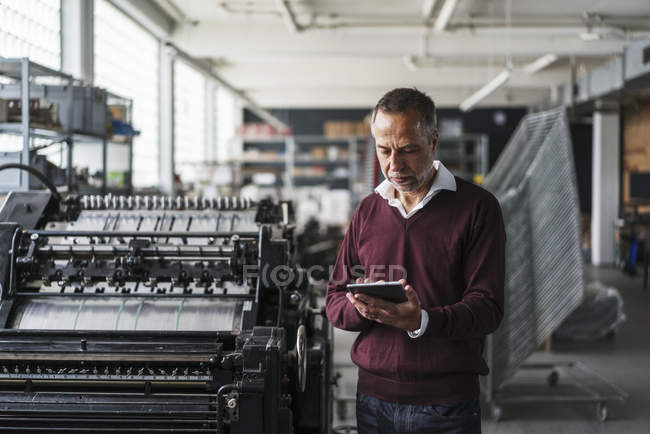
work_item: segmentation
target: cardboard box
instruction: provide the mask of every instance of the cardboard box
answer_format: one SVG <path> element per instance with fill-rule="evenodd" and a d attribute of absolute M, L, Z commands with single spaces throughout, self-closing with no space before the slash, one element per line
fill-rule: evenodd
<path fill-rule="evenodd" d="M 313 147 L 311 151 L 311 153 L 312 159 L 317 160 L 325 160 L 326 158 L 326 148 L 324 147 Z"/>
<path fill-rule="evenodd" d="M 323 128 L 325 137 L 330 138 L 344 138 L 354 136 L 366 136 L 369 132 L 369 126 L 363 121 L 326 121 Z"/>
<path fill-rule="evenodd" d="M 63 128 L 84 134 L 105 135 L 107 131 L 106 118 L 106 103 L 107 91 L 95 87 L 74 85 L 72 89 L 65 85 L 43 85 L 47 98 L 49 110 L 51 104 L 56 114 L 52 116 L 56 118 L 57 124 L 60 123 Z M 9 118 L 11 122 L 14 112 L 20 121 L 21 111 L 19 103 L 10 108 Z M 11 84 L 3 85 L 7 91 L 20 91 L 20 84 Z M 40 100 L 30 100 L 30 110 L 40 108 Z M 72 93 L 72 101 L 69 99 Z"/>
<path fill-rule="evenodd" d="M 112 120 L 118 120 L 123 122 L 127 122 L 127 107 L 123 105 L 108 105 L 109 118 Z"/>

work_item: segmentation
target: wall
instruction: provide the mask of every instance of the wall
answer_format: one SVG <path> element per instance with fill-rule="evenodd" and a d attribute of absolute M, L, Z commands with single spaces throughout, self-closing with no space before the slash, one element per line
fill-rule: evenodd
<path fill-rule="evenodd" d="M 446 118 L 461 118 L 463 125 L 464 133 L 488 133 L 490 145 L 490 167 L 494 164 L 521 119 L 527 112 L 525 108 L 507 108 L 477 109 L 464 113 L 457 109 L 437 109 L 438 122 Z M 294 134 L 306 134 L 323 135 L 323 123 L 328 120 L 349 121 L 360 121 L 373 109 L 370 107 L 366 109 L 282 109 L 278 108 L 269 110 L 275 115 L 292 127 Z M 246 111 L 244 117 L 244 122 L 261 122 L 254 114 Z"/>
<path fill-rule="evenodd" d="M 591 123 L 572 123 L 570 126 L 570 131 L 573 149 L 580 206 L 580 210 L 582 214 L 591 214 L 592 177 L 592 166 L 593 134 Z"/>

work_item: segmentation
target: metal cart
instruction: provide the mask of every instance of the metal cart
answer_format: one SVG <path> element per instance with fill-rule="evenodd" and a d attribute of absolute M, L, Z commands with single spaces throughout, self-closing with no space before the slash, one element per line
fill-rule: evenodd
<path fill-rule="evenodd" d="M 486 389 L 485 394 L 493 419 L 500 420 L 504 417 L 503 405 L 518 403 L 596 403 L 596 416 L 603 423 L 608 417 L 608 409 L 607 404 L 611 402 L 626 402 L 629 398 L 629 394 L 616 385 L 610 382 L 580 361 L 553 361 L 551 362 L 534 362 L 524 363 L 515 375 L 495 390 Z"/>

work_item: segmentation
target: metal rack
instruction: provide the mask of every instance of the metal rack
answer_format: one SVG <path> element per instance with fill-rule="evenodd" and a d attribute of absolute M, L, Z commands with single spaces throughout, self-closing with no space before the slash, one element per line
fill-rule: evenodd
<path fill-rule="evenodd" d="M 353 193 L 352 202 L 356 203 L 354 198 L 355 184 L 359 177 L 360 170 L 357 150 L 360 141 L 367 139 L 361 137 L 329 138 L 317 135 L 294 135 L 290 136 L 259 138 L 243 138 L 244 150 L 251 149 L 261 149 L 275 151 L 276 156 L 256 159 L 246 158 L 241 158 L 238 162 L 241 172 L 273 172 L 282 175 L 281 182 L 276 182 L 276 187 L 285 187 L 289 195 L 297 188 L 322 185 L 339 185 L 344 184 Z M 301 157 L 301 154 L 315 146 L 334 147 L 347 150 L 347 158 L 324 159 L 315 159 L 311 157 Z M 323 167 L 327 170 L 327 174 L 315 176 L 303 175 L 298 175 L 295 169 L 300 167 Z M 333 171 L 337 168 L 347 168 L 348 172 L 345 177 L 334 176 Z M 246 177 L 242 174 L 242 180 Z"/>
<path fill-rule="evenodd" d="M 457 176 L 471 181 L 475 175 L 480 175 L 485 176 L 489 168 L 489 137 L 485 134 L 463 134 L 458 136 L 440 136 L 439 138 L 435 157 L 438 159 Z"/>
<path fill-rule="evenodd" d="M 607 411 L 605 404 L 611 400 L 627 400 L 627 394 L 578 362 L 554 362 L 546 364 L 531 364 L 529 358 L 583 301 L 585 289 L 577 186 L 568 118 L 564 107 L 525 116 L 483 184 L 499 200 L 506 229 L 506 278 L 504 290 L 504 314 L 499 328 L 487 337 L 485 353 L 490 372 L 482 379 L 484 392 L 496 418 L 501 416 L 500 405 L 510 402 L 595 402 L 599 404 L 600 419 L 605 420 Z M 545 370 L 550 371 L 547 387 L 518 387 L 523 372 L 529 377 L 531 370 L 538 373 Z M 573 390 L 568 391 L 556 386 L 562 369 L 568 378 L 573 378 Z"/>
<path fill-rule="evenodd" d="M 496 420 L 501 420 L 504 416 L 503 406 L 508 404 L 535 403 L 596 403 L 596 416 L 602 423 L 608 419 L 608 403 L 613 402 L 625 403 L 629 398 L 629 394 L 579 361 L 554 361 L 536 363 L 530 362 L 522 364 L 516 375 L 495 390 L 490 386 L 486 393 L 486 399 L 490 407 L 492 417 Z"/>
<path fill-rule="evenodd" d="M 109 192 L 129 194 L 132 189 L 132 137 L 123 142 L 112 141 L 108 134 L 107 126 L 109 119 L 107 108 L 110 100 L 119 100 L 128 107 L 128 121 L 131 122 L 132 100 L 115 95 L 105 90 L 94 88 L 84 84 L 67 74 L 41 65 L 31 61 L 27 58 L 0 58 L 0 75 L 13 83 L 0 83 L 0 99 L 21 99 L 21 122 L 0 122 L 0 134 L 18 135 L 22 137 L 22 150 L 16 153 L 14 162 L 30 165 L 33 154 L 53 144 L 60 144 L 62 155 L 64 147 L 66 151 L 65 165 L 67 189 L 71 191 L 79 189 L 75 177 L 73 165 L 73 153 L 76 143 L 100 143 L 102 147 L 102 186 L 98 189 L 84 188 L 84 193 L 105 193 Z M 128 147 L 128 181 L 123 189 L 109 189 L 107 185 L 108 144 Z M 52 98 L 59 106 L 59 117 L 62 118 L 61 126 L 34 124 L 30 116 L 30 99 L 35 97 Z M 81 113 L 82 117 L 95 115 L 90 129 L 75 123 L 75 110 L 89 109 L 75 101 L 75 94 L 89 90 L 103 100 L 103 113 Z M 29 190 L 29 174 L 22 170 L 18 185 L 11 185 L 11 190 L 24 191 Z M 33 141 L 38 138 L 52 141 L 48 145 L 34 146 Z M 44 80 L 49 84 L 38 84 L 38 80 Z"/>

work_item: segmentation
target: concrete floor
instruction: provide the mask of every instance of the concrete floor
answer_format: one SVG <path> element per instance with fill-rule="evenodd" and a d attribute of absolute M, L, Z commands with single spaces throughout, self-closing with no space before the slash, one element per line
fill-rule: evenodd
<path fill-rule="evenodd" d="M 620 327 L 615 337 L 594 342 L 554 342 L 550 352 L 541 351 L 531 356 L 531 361 L 580 361 L 630 394 L 630 398 L 625 404 L 613 403 L 608 404 L 608 419 L 603 424 L 597 419 L 596 406 L 590 403 L 544 404 L 514 404 L 503 406 L 503 418 L 498 422 L 491 419 L 489 406 L 483 403 L 483 434 L 538 433 L 617 433 L 650 434 L 650 290 L 642 290 L 642 276 L 628 276 L 614 269 L 586 267 L 586 282 L 599 281 L 606 285 L 618 288 L 624 300 L 624 309 L 627 319 Z M 348 400 L 346 406 L 343 402 L 334 405 L 334 426 L 354 425 L 354 397 L 356 390 L 356 368 L 350 363 L 349 350 L 356 334 L 337 330 L 335 334 L 335 350 L 334 357 L 337 370 L 342 374 L 336 396 Z"/>

